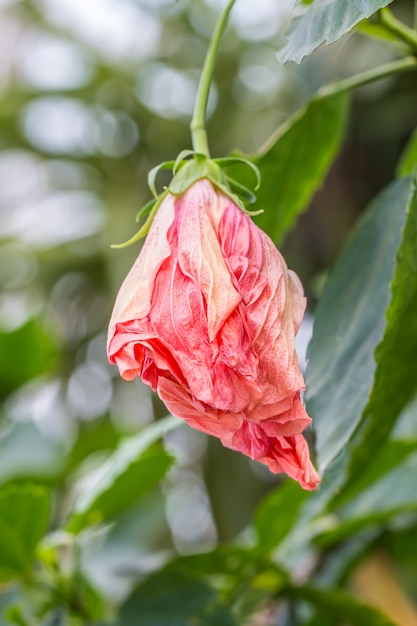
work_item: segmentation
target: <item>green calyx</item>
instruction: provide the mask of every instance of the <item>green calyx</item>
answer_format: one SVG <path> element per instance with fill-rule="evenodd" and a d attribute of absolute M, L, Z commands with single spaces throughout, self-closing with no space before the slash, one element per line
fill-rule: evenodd
<path fill-rule="evenodd" d="M 180 153 L 175 161 L 167 161 L 150 170 L 148 177 L 148 183 L 154 198 L 141 209 L 136 217 L 137 221 L 147 214 L 146 220 L 138 232 L 126 242 L 112 247 L 117 248 L 123 248 L 141 239 L 148 233 L 154 217 L 161 203 L 168 193 L 179 197 L 196 182 L 202 179 L 208 179 L 218 189 L 232 200 L 242 211 L 251 215 L 257 215 L 263 211 L 251 212 L 245 207 L 254 203 L 256 198 L 252 190 L 244 186 L 225 173 L 228 168 L 234 165 L 246 165 L 254 172 L 256 179 L 255 192 L 260 186 L 260 173 L 258 169 L 251 161 L 238 157 L 229 157 L 214 159 L 210 157 L 206 127 L 206 115 L 207 105 L 212 78 L 219 45 L 227 24 L 230 13 L 237 0 L 228 0 L 222 12 L 219 17 L 208 48 L 201 76 L 193 115 L 190 126 L 193 150 L 185 150 Z M 156 188 L 156 179 L 160 170 L 172 170 L 173 176 L 169 186 L 159 195 Z"/>
<path fill-rule="evenodd" d="M 149 202 L 138 212 L 136 218 L 137 222 L 147 215 L 145 222 L 134 236 L 122 244 L 112 245 L 113 248 L 124 248 L 136 242 L 147 235 L 158 208 L 168 193 L 178 197 L 182 195 L 196 182 L 203 179 L 207 179 L 218 189 L 227 196 L 245 213 L 251 215 L 258 215 L 263 211 L 249 211 L 246 205 L 252 205 L 256 200 L 255 191 L 259 188 L 261 180 L 258 168 L 249 160 L 238 157 L 227 157 L 216 159 L 212 159 L 202 154 L 196 153 L 190 150 L 185 150 L 180 153 L 175 161 L 167 161 L 153 168 L 148 175 L 148 184 L 154 198 Z M 230 167 L 243 164 L 250 168 L 255 176 L 255 183 L 253 191 L 242 185 L 226 174 L 224 170 Z M 161 170 L 171 170 L 174 175 L 168 187 L 164 188 L 163 192 L 158 193 L 156 187 L 156 177 Z"/>

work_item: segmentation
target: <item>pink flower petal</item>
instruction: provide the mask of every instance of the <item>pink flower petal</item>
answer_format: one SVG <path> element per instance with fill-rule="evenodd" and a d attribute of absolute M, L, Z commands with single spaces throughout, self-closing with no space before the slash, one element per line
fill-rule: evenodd
<path fill-rule="evenodd" d="M 285 472 L 307 489 L 314 489 L 320 480 L 310 461 L 307 443 L 301 433 L 311 422 L 300 400 L 300 391 L 305 388 L 294 346 L 295 335 L 301 323 L 306 304 L 301 283 L 296 275 L 287 268 L 284 260 L 270 239 L 225 195 L 215 190 L 209 180 L 200 180 L 179 197 L 167 196 L 158 211 L 143 249 L 119 291 L 109 328 L 108 352 L 110 361 L 118 365 L 121 375 L 129 381 L 138 375 L 158 393 L 170 411 L 198 430 L 220 438 L 223 444 L 268 465 L 272 472 Z"/>

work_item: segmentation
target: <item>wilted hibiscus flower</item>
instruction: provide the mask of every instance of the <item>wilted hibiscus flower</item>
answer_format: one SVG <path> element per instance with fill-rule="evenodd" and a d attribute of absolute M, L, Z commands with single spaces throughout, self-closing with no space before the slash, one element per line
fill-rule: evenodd
<path fill-rule="evenodd" d="M 304 384 L 294 347 L 294 339 L 302 320 L 306 304 L 301 283 L 295 273 L 289 270 L 274 244 L 230 198 L 206 179 L 196 181 L 183 193 L 177 196 L 168 193 L 159 207 L 142 250 L 119 291 L 109 327 L 108 353 L 110 361 L 117 364 L 123 379 L 130 380 L 138 376 L 158 394 L 172 414 L 184 420 L 194 428 L 219 438 L 226 447 L 239 451 L 268 466 L 274 472 L 285 472 L 306 489 L 315 489 L 320 479 L 310 461 L 307 443 L 301 433 L 311 422 L 301 402 L 300 393 Z"/>

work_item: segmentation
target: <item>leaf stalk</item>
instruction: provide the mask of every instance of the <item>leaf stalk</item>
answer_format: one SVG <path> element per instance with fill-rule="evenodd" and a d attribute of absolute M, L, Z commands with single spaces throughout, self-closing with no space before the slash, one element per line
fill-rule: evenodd
<path fill-rule="evenodd" d="M 395 17 L 391 10 L 387 6 L 379 11 L 378 16 L 380 24 L 386 28 L 390 32 L 396 36 L 410 47 L 415 52 L 417 52 L 417 32 L 406 25 Z"/>
<path fill-rule="evenodd" d="M 358 74 L 354 76 L 325 86 L 320 89 L 318 93 L 318 97 L 325 97 L 355 88 L 360 87 L 373 82 L 377 80 L 408 71 L 417 70 L 417 58 L 413 56 L 408 56 L 400 60 L 391 62 Z"/>

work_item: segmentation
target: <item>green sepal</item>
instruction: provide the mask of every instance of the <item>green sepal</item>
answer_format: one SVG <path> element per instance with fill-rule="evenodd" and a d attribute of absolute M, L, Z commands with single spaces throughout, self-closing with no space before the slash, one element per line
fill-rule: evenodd
<path fill-rule="evenodd" d="M 260 173 L 256 165 L 246 159 L 239 157 L 228 157 L 211 160 L 202 154 L 196 153 L 191 150 L 182 150 L 175 161 L 166 161 L 151 169 L 148 175 L 148 185 L 154 197 L 140 209 L 136 217 L 138 222 L 144 215 L 148 215 L 146 221 L 135 235 L 126 242 L 119 244 L 113 244 L 111 248 L 124 248 L 136 242 L 147 235 L 156 213 L 167 193 L 180 196 L 196 182 L 206 178 L 217 188 L 227 196 L 245 213 L 252 216 L 260 214 L 263 210 L 255 211 L 247 210 L 244 203 L 253 204 L 256 200 L 255 194 L 249 189 L 237 181 L 227 176 L 223 171 L 224 167 L 243 164 L 247 165 L 256 175 L 256 185 L 255 190 L 259 188 L 261 178 Z M 156 179 L 160 170 L 172 170 L 174 177 L 169 185 L 160 196 L 156 189 Z M 188 159 L 191 155 L 194 158 Z"/>
<path fill-rule="evenodd" d="M 247 202 L 253 203 L 256 199 L 253 193 L 248 189 L 236 181 L 227 177 L 220 166 L 217 162 L 223 159 L 215 160 L 209 159 L 203 155 L 195 154 L 195 158 L 182 164 L 180 169 L 171 182 L 167 190 L 175 196 L 180 196 L 197 181 L 206 178 L 216 187 L 232 200 L 243 212 L 249 215 L 257 215 L 263 212 L 262 210 L 253 212 L 247 210 L 243 201 L 237 194 L 232 191 L 237 191 Z M 230 165 L 232 160 L 237 162 L 241 159 L 230 157 Z"/>
<path fill-rule="evenodd" d="M 250 216 L 255 216 L 263 213 L 263 209 L 256 211 L 251 211 L 246 208 L 241 198 L 232 192 L 229 185 L 229 178 L 226 185 L 221 184 L 217 183 L 212 183 L 219 189 L 235 203 L 240 209 L 244 213 Z"/>
<path fill-rule="evenodd" d="M 256 197 L 254 193 L 246 187 L 237 181 L 231 178 L 232 177 L 227 177 L 227 181 L 232 191 L 236 191 L 247 203 L 252 204 L 256 203 Z"/>
<path fill-rule="evenodd" d="M 227 186 L 227 178 L 219 166 L 213 161 L 202 155 L 195 154 L 195 158 L 184 163 L 174 177 L 168 187 L 169 192 L 176 196 L 182 195 L 190 187 L 199 180 L 206 178 L 210 180 L 214 185 L 219 186 L 219 184 Z"/>
<path fill-rule="evenodd" d="M 185 149 L 180 152 L 175 161 L 174 167 L 173 167 L 172 171 L 174 175 L 176 174 L 179 168 L 183 163 L 184 160 L 196 153 L 193 150 L 189 149 Z"/>
<path fill-rule="evenodd" d="M 154 205 L 157 201 L 157 199 L 153 198 L 143 206 L 138 212 L 135 218 L 135 221 L 138 222 L 142 219 L 141 218 L 148 214 L 152 209 Z"/>
<path fill-rule="evenodd" d="M 251 161 L 245 158 L 232 156 L 233 157 L 226 157 L 214 159 L 214 162 L 220 166 L 220 167 L 224 167 L 243 164 L 249 167 L 254 173 L 256 177 L 256 185 L 254 188 L 255 191 L 258 190 L 261 184 L 261 174 L 259 168 Z"/>
<path fill-rule="evenodd" d="M 177 161 L 167 161 L 160 164 L 150 170 L 148 174 L 148 180 L 147 178 L 148 185 L 154 197 L 158 200 L 158 194 L 156 190 L 155 181 L 156 183 L 156 178 L 160 170 L 173 170 L 173 168 L 177 166 Z"/>
<path fill-rule="evenodd" d="M 149 215 L 146 221 L 136 234 L 131 238 L 125 242 L 120 244 L 114 244 L 110 246 L 113 248 L 119 249 L 127 247 L 132 244 L 137 242 L 142 238 L 146 236 L 149 230 L 156 213 L 159 207 L 166 196 L 167 192 L 163 192 L 156 201 L 150 201 L 155 203 L 154 204 L 150 211 Z M 141 211 L 146 208 L 147 208 L 150 203 L 148 203 Z"/>

